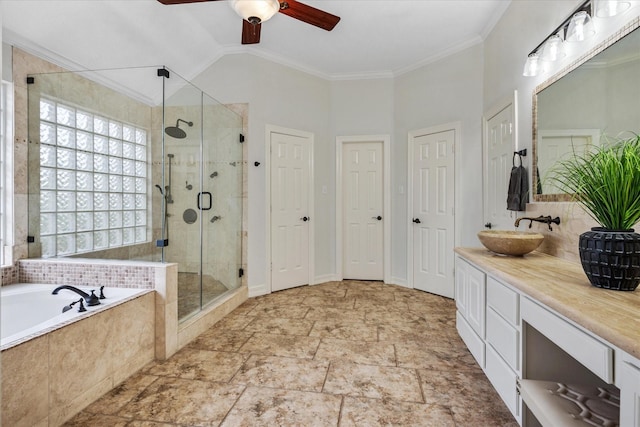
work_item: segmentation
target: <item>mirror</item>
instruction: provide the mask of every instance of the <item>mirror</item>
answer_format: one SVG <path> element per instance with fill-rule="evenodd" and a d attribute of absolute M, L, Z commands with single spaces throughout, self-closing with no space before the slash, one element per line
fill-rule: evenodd
<path fill-rule="evenodd" d="M 566 158 L 576 152 L 583 152 L 593 145 L 600 144 L 602 135 L 615 137 L 626 131 L 640 132 L 640 28 L 640 20 L 636 20 L 632 26 L 626 27 L 617 34 L 599 45 L 575 63 L 536 88 L 533 98 L 533 181 L 534 201 L 569 201 L 572 195 L 563 194 L 545 178 L 555 163 Z"/>

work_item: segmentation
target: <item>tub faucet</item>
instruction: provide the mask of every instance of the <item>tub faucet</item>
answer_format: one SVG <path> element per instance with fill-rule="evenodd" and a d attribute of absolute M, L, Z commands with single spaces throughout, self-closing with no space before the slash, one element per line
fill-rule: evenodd
<path fill-rule="evenodd" d="M 517 229 L 519 226 L 521 220 L 530 220 L 529 228 L 531 228 L 533 221 L 544 223 L 548 225 L 550 231 L 552 231 L 551 223 L 554 223 L 558 225 L 560 224 L 560 217 L 553 218 L 550 216 L 540 216 L 535 218 L 533 217 L 521 217 L 516 219 L 514 225 Z"/>
<path fill-rule="evenodd" d="M 67 285 L 63 285 L 54 289 L 52 293 L 53 295 L 57 295 L 60 290 L 65 289 L 70 290 L 74 292 L 83 297 L 86 302 L 88 306 L 94 306 L 100 304 L 99 298 L 95 295 L 94 290 L 91 290 L 91 295 L 90 295 L 83 291 L 73 286 Z"/>

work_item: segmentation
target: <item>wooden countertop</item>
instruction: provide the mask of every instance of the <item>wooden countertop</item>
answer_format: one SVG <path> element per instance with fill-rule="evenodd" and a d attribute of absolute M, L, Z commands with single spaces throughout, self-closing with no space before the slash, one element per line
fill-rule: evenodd
<path fill-rule="evenodd" d="M 497 255 L 484 248 L 465 248 L 459 247 L 454 250 L 459 255 L 482 269 L 495 278 L 511 285 L 527 295 L 568 318 L 584 328 L 640 360 L 640 287 L 632 292 L 607 290 L 594 287 L 589 282 L 580 264 L 569 262 L 565 260 L 538 252 L 533 252 L 522 257 L 513 257 Z"/>

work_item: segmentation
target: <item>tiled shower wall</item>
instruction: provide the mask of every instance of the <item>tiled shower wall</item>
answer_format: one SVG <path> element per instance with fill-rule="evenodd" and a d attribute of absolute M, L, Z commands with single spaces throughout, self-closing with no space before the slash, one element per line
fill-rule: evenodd
<path fill-rule="evenodd" d="M 16 216 L 13 256 L 14 261 L 28 258 L 28 246 L 26 242 L 28 231 L 28 217 L 22 213 L 28 212 L 28 117 L 28 94 L 26 80 L 27 74 L 31 74 L 55 72 L 64 72 L 66 70 L 14 47 L 13 52 L 13 66 L 15 101 L 15 129 L 14 152 L 15 173 L 14 177 L 15 185 L 15 211 L 21 214 Z M 159 250 L 152 244 L 160 236 L 159 197 L 152 198 L 154 216 L 151 223 L 155 225 L 151 230 L 152 236 L 152 243 L 146 245 L 138 245 L 79 255 L 84 258 L 133 259 L 155 260 L 159 259 Z M 242 240 L 242 267 L 246 272 L 247 248 L 247 176 L 246 159 L 242 163 L 242 193 L 238 195 L 242 200 L 242 230 L 237 238 Z M 248 129 L 248 104 L 233 104 L 225 106 L 243 118 L 243 133 L 246 138 L 242 148 L 242 158 L 247 159 Z M 18 266 L 14 266 L 2 268 L 2 285 L 19 282 Z M 152 165 L 152 176 L 155 183 L 160 166 L 154 161 Z M 247 274 L 242 279 L 242 285 L 246 286 Z M 156 111 L 152 108 L 152 115 L 157 116 Z M 158 131 L 152 128 L 152 133 Z"/>

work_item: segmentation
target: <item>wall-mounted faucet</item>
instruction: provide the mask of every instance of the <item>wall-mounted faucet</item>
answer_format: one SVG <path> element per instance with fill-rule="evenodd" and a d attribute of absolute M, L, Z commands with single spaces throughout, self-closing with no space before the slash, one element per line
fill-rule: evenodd
<path fill-rule="evenodd" d="M 523 217 L 517 218 L 514 224 L 515 228 L 519 227 L 519 225 L 521 220 L 530 220 L 529 228 L 531 228 L 534 221 L 544 223 L 548 225 L 550 231 L 552 231 L 551 223 L 559 225 L 560 223 L 560 217 L 553 218 L 550 216 L 540 216 L 535 218 L 533 217 Z"/>

